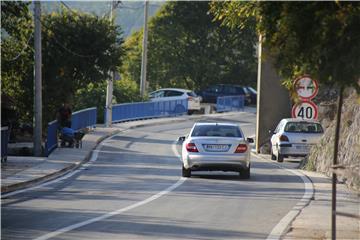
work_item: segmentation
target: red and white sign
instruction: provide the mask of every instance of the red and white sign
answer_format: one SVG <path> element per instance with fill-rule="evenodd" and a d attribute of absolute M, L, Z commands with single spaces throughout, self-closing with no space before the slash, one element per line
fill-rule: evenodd
<path fill-rule="evenodd" d="M 301 99 L 306 100 L 310 100 L 316 96 L 318 92 L 319 89 L 318 84 L 316 80 L 310 78 L 310 76 L 306 75 L 305 75 L 298 78 L 294 81 L 294 86 L 297 93 Z"/>
<path fill-rule="evenodd" d="M 297 105 L 294 105 L 292 109 L 292 118 L 309 119 L 316 120 L 318 116 L 318 108 L 315 103 L 314 103 L 310 101 L 304 101 Z"/>

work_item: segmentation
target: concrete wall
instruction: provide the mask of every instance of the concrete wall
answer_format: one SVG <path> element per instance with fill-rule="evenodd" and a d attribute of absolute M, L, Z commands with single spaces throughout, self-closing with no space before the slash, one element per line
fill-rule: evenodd
<path fill-rule="evenodd" d="M 281 79 L 276 72 L 271 57 L 266 52 L 261 42 L 261 38 L 260 36 L 258 54 L 258 62 L 257 101 L 257 116 L 256 139 L 256 151 L 260 153 L 260 148 L 263 144 L 268 143 L 271 136 L 268 130 L 274 130 L 278 123 L 281 119 L 291 117 L 291 103 L 288 90 L 281 85 Z"/>

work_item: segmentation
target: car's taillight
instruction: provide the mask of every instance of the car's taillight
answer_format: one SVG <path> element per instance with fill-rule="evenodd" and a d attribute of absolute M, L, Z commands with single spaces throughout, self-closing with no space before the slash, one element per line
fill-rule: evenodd
<path fill-rule="evenodd" d="M 282 134 L 279 138 L 280 141 L 287 141 L 288 143 L 289 140 L 287 136 L 283 135 Z"/>
<path fill-rule="evenodd" d="M 193 99 L 193 97 L 189 96 L 187 99 L 190 101 L 194 100 Z"/>
<path fill-rule="evenodd" d="M 193 143 L 190 143 L 186 144 L 186 150 L 189 152 L 198 152 L 198 150 L 195 144 Z"/>
<path fill-rule="evenodd" d="M 247 145 L 245 144 L 239 144 L 236 149 L 235 153 L 243 153 L 247 151 Z"/>

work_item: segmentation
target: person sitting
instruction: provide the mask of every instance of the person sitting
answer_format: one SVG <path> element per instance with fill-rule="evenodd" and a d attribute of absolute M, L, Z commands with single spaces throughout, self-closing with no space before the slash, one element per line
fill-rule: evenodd
<path fill-rule="evenodd" d="M 72 112 L 69 104 L 68 103 L 64 103 L 59 109 L 57 113 L 57 119 L 59 123 L 59 127 L 61 128 L 66 127 L 71 128 L 71 118 Z"/>

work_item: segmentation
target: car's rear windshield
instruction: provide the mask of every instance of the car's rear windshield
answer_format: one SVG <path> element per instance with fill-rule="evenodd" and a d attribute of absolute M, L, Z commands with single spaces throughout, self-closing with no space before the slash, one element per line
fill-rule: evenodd
<path fill-rule="evenodd" d="M 186 92 L 187 95 L 193 97 L 197 97 L 197 95 L 193 92 Z"/>
<path fill-rule="evenodd" d="M 285 127 L 285 132 L 292 132 L 311 133 L 323 133 L 323 129 L 321 125 L 319 123 L 305 122 L 288 122 Z"/>
<path fill-rule="evenodd" d="M 194 129 L 191 136 L 195 137 L 204 136 L 217 137 L 215 136 L 226 137 L 234 137 L 241 138 L 242 136 L 241 132 L 237 126 L 223 125 L 196 125 Z"/>

